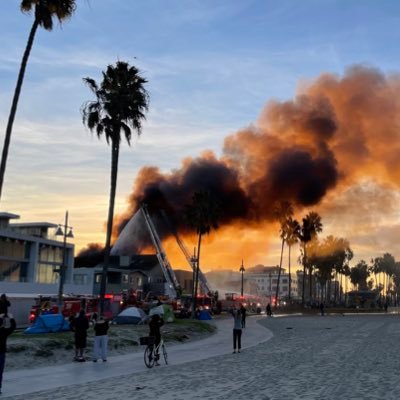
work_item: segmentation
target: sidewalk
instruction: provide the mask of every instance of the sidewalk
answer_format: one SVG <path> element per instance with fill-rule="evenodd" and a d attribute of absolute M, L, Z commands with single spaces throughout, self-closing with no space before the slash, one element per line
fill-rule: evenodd
<path fill-rule="evenodd" d="M 143 360 L 143 352 L 139 352 L 120 356 L 109 357 L 107 362 L 94 363 L 89 361 L 85 363 L 73 363 L 69 362 L 64 365 L 4 372 L 2 398 L 18 395 L 24 395 L 40 391 L 103 380 L 107 378 L 123 376 L 147 370 Z M 167 345 L 169 365 L 156 368 L 165 368 L 197 360 L 202 360 L 219 355 L 232 354 L 232 334 L 233 322 L 231 318 L 211 321 L 217 325 L 217 332 L 205 339 L 181 344 Z M 254 346 L 270 339 L 273 335 L 269 330 L 257 323 L 257 321 L 266 317 L 256 316 L 246 318 L 246 327 L 243 331 L 243 349 Z"/>

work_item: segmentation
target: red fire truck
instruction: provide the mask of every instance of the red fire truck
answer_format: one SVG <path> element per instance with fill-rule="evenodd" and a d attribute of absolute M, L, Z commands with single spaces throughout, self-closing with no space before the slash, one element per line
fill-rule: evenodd
<path fill-rule="evenodd" d="M 61 312 L 66 319 L 77 314 L 81 309 L 85 310 L 86 315 L 89 319 L 95 312 L 99 313 L 100 301 L 100 296 L 82 295 L 71 295 L 63 297 L 63 307 Z M 30 311 L 29 320 L 32 324 L 38 315 L 45 314 L 56 314 L 60 313 L 57 296 L 53 295 L 42 295 L 35 298 L 35 302 Z M 111 301 L 114 296 L 107 295 L 105 296 L 104 311 L 104 316 L 108 319 L 112 319 L 113 313 L 111 305 Z"/>

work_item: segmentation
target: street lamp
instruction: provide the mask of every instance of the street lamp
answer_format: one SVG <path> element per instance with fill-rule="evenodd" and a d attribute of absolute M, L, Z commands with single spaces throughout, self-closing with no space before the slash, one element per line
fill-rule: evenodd
<path fill-rule="evenodd" d="M 55 236 L 63 236 L 63 245 L 62 262 L 59 269 L 59 281 L 58 300 L 58 304 L 61 309 L 61 307 L 63 302 L 62 297 L 63 299 L 63 289 L 65 277 L 65 270 L 67 266 L 66 259 L 66 250 L 67 238 L 73 238 L 72 226 L 68 226 L 68 211 L 66 211 L 64 225 L 59 225 L 56 231 Z"/>
<path fill-rule="evenodd" d="M 245 269 L 243 264 L 243 260 L 242 258 L 242 263 L 239 271 L 241 272 L 241 296 L 243 299 L 243 281 Z"/>

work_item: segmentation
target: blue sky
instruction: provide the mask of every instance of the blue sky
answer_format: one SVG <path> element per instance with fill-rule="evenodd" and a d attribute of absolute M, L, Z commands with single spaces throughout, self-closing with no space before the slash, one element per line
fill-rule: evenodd
<path fill-rule="evenodd" d="M 76 242 L 79 247 L 89 242 L 104 241 L 103 225 L 107 214 L 109 175 L 109 148 L 86 130 L 81 123 L 80 106 L 92 96 L 82 82 L 83 77 L 89 76 L 99 80 L 102 69 L 119 59 L 138 66 L 149 82 L 150 110 L 140 139 L 134 141 L 132 147 L 123 146 L 120 163 L 116 211 L 123 211 L 137 171 L 144 165 L 156 165 L 164 171 L 179 168 L 182 159 L 208 149 L 220 154 L 224 137 L 256 121 L 264 105 L 273 98 L 283 100 L 293 98 L 300 82 L 312 80 L 324 72 L 341 74 L 352 64 L 364 64 L 376 67 L 386 73 L 399 72 L 400 1 L 329 0 L 281 1 L 251 0 L 78 0 L 76 14 L 61 27 L 56 25 L 51 33 L 39 29 L 33 47 L 25 78 L 13 132 L 1 209 L 20 214 L 25 221 L 39 220 L 62 221 L 64 210 L 68 209 L 77 234 Z M 0 25 L 0 143 L 3 142 L 5 127 L 20 62 L 32 22 L 32 16 L 20 13 L 18 0 L 3 0 Z"/>

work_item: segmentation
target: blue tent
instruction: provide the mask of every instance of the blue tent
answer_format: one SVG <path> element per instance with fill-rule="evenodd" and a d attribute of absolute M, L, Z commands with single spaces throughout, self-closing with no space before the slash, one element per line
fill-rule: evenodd
<path fill-rule="evenodd" d="M 29 334 L 48 333 L 66 331 L 70 331 L 70 326 L 68 321 L 64 319 L 64 316 L 60 314 L 44 314 L 38 316 L 35 320 L 32 326 L 29 327 L 23 332 Z"/>
<path fill-rule="evenodd" d="M 205 309 L 201 310 L 200 310 L 198 318 L 200 320 L 211 320 L 212 318 L 209 311 Z"/>

